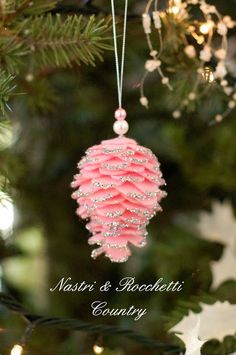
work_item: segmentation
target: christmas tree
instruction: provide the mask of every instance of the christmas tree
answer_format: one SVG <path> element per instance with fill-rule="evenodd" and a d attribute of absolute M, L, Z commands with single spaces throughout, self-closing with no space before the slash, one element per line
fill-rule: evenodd
<path fill-rule="evenodd" d="M 162 28 L 150 34 L 152 42 L 157 52 L 163 45 L 161 58 L 150 57 L 142 22 L 142 15 L 145 11 L 146 1 L 129 0 L 124 89 L 124 101 L 130 127 L 129 135 L 142 145 L 150 148 L 158 157 L 167 186 L 168 197 L 162 202 L 163 212 L 153 219 L 148 227 L 147 247 L 137 250 L 132 249 L 133 254 L 125 264 L 114 264 L 105 258 L 90 259 L 91 249 L 87 244 L 89 232 L 75 214 L 76 205 L 71 198 L 72 190 L 70 186 L 77 162 L 88 148 L 114 136 L 112 131 L 113 113 L 117 105 L 110 3 L 102 0 L 86 1 L 1 0 L 0 5 L 0 57 L 1 61 L 0 82 L 0 244 L 1 271 L 0 276 L 0 354 L 10 354 L 16 343 L 24 349 L 15 347 L 15 354 L 50 355 L 102 353 L 106 355 L 147 354 L 182 354 L 186 346 L 186 334 L 192 330 L 191 338 L 204 342 L 194 354 L 233 354 L 236 350 L 235 305 L 236 301 L 235 266 L 236 219 L 234 212 L 236 201 L 235 177 L 236 161 L 234 94 L 235 78 L 235 28 L 228 29 L 227 76 L 218 81 L 209 79 L 217 67 L 217 57 L 213 57 L 203 65 L 198 89 L 193 92 L 197 71 L 201 65 L 199 54 L 202 49 L 193 36 L 205 35 L 190 28 L 206 21 L 192 1 L 188 1 L 189 9 L 185 7 L 185 1 L 160 2 L 158 10 L 161 14 Z M 128 277 L 139 285 L 152 285 L 160 279 L 166 284 L 179 281 L 182 287 L 180 292 L 115 291 L 121 280 Z M 106 309 L 146 309 L 146 314 L 136 321 L 133 316 L 94 316 L 92 305 L 95 301 L 106 302 Z M 236 19 L 234 1 L 222 2 L 217 0 L 210 3 L 223 15 Z M 69 284 L 93 285 L 92 291 L 60 292 L 56 285 L 63 279 Z M 170 89 L 159 73 L 147 76 L 140 101 L 143 71 L 151 73 L 155 64 L 158 69 L 157 59 L 161 61 L 163 75 L 171 85 Z M 198 320 L 192 317 L 193 323 L 182 326 L 181 321 L 191 312 L 201 314 L 199 321 L 210 326 L 211 334 L 198 327 Z M 117 2 L 118 42 L 122 31 L 123 2 Z M 109 281 L 112 289 L 101 293 L 99 287 Z M 220 41 L 216 37 L 212 45 L 217 49 Z M 182 332 L 182 341 L 174 335 Z M 183 11 L 192 11 L 189 18 Z M 213 332 L 214 324 L 220 325 Z"/>

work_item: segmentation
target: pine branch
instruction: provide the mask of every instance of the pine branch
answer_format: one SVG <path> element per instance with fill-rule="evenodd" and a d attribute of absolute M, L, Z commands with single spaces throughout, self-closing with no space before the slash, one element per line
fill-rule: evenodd
<path fill-rule="evenodd" d="M 26 34 L 24 39 L 33 52 L 33 58 L 37 66 L 56 66 L 61 67 L 72 66 L 73 63 L 79 64 L 82 62 L 86 64 L 94 65 L 96 58 L 102 60 L 102 54 L 105 49 L 110 49 L 110 46 L 106 42 L 108 38 L 105 36 L 108 29 L 108 21 L 101 20 L 97 22 L 94 16 L 91 17 L 87 23 L 83 16 L 68 16 L 65 21 L 58 13 L 54 18 L 51 14 L 44 16 L 40 16 L 33 19 L 25 19 L 23 26 L 23 34 Z"/>
<path fill-rule="evenodd" d="M 126 329 L 115 326 L 96 324 L 84 322 L 80 320 L 72 319 L 52 318 L 29 314 L 25 308 L 17 301 L 11 296 L 0 292 L 0 303 L 6 307 L 10 310 L 14 311 L 22 315 L 27 321 L 33 325 L 38 326 L 45 326 L 51 328 L 57 328 L 69 330 L 74 331 L 80 331 L 84 332 L 97 334 L 102 335 L 111 335 L 115 336 L 122 335 L 136 342 L 141 344 L 146 347 L 156 349 L 157 353 L 161 354 L 166 353 L 179 354 L 181 353 L 180 348 L 172 345 L 162 343 L 154 339 L 149 338 L 134 331 L 130 329 Z"/>
<path fill-rule="evenodd" d="M 35 1 L 27 0 L 18 0 L 18 6 L 16 11 L 19 13 L 20 12 L 21 12 L 25 15 L 39 15 L 51 10 L 55 7 L 60 0 L 46 0 L 48 1 L 42 0 L 33 0 Z"/>
<path fill-rule="evenodd" d="M 4 18 L 6 16 L 9 14 L 14 13 L 16 8 L 16 0 L 0 0 L 0 17 Z"/>
<path fill-rule="evenodd" d="M 15 87 L 12 83 L 15 77 L 10 74 L 7 74 L 4 70 L 0 70 L 0 110 L 3 116 L 4 115 L 6 114 L 6 110 L 11 110 L 9 104 L 8 106 L 9 97 L 13 95 L 13 91 Z"/>
<path fill-rule="evenodd" d="M 0 121 L 0 150 L 6 149 L 5 148 L 8 142 L 9 138 L 11 135 L 11 131 L 10 122 L 7 120 L 3 120 L 5 121 Z"/>
<path fill-rule="evenodd" d="M 28 65 L 28 59 L 29 55 L 33 67 L 70 67 L 74 64 L 81 64 L 94 65 L 97 58 L 102 60 L 102 54 L 104 50 L 111 49 L 107 35 L 109 28 L 109 20 L 101 20 L 97 21 L 93 15 L 88 21 L 82 16 L 68 16 L 65 20 L 58 14 L 55 16 L 48 14 L 44 16 L 29 17 L 16 23 L 15 27 L 4 28 L 0 29 L 0 54 L 3 65 L 11 72 L 19 73 L 24 65 Z"/>
<path fill-rule="evenodd" d="M 27 0 L 0 0 L 0 17 L 2 17 L 6 22 L 10 22 L 13 19 L 18 15 L 20 14 L 27 15 L 39 15 L 51 10 L 55 7 L 60 0 L 33 0 L 35 1 Z"/>
<path fill-rule="evenodd" d="M 32 113 L 37 113 L 46 114 L 54 110 L 58 101 L 58 98 L 55 91 L 50 82 L 50 81 L 45 78 L 41 78 L 37 77 L 35 80 L 29 81 L 25 81 L 22 84 L 23 89 L 26 93 L 22 99 L 25 101 L 27 106 Z"/>
<path fill-rule="evenodd" d="M 29 49 L 25 44 L 20 35 L 21 26 L 17 29 L 12 30 L 5 28 L 0 28 L 0 56 L 2 65 L 6 68 L 8 72 L 15 73 L 19 72 L 25 57 L 30 53 Z"/>

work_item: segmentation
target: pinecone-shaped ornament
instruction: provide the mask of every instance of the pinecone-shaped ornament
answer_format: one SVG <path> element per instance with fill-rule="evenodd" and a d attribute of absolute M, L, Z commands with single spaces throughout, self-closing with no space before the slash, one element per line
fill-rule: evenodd
<path fill-rule="evenodd" d="M 114 139 L 102 141 L 100 145 L 93 146 L 86 151 L 86 154 L 78 164 L 80 170 L 79 174 L 75 175 L 72 185 L 76 190 L 72 195 L 73 199 L 77 200 L 78 205 L 77 214 L 84 219 L 90 219 L 86 226 L 92 235 L 89 239 L 89 245 L 97 244 L 99 247 L 92 252 L 92 257 L 95 258 L 103 253 L 113 262 L 125 262 L 131 254 L 129 244 L 132 244 L 137 247 L 142 247 L 146 245 L 146 228 L 151 218 L 155 215 L 157 211 L 162 211 L 159 203 L 162 198 L 166 196 L 166 192 L 162 191 L 160 187 L 165 184 L 160 169 L 160 165 L 154 154 L 147 148 L 138 145 L 134 140 L 125 137 L 121 134 L 127 129 L 126 125 L 126 121 L 119 119 L 114 125 L 114 131 L 121 135 Z"/>

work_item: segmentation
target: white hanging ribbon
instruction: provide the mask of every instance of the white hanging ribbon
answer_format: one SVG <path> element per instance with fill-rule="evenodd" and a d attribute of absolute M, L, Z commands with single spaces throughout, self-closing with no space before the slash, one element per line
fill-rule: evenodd
<path fill-rule="evenodd" d="M 111 1 L 113 28 L 114 49 L 115 55 L 116 70 L 117 82 L 118 100 L 119 108 L 123 107 L 122 106 L 122 102 L 123 84 L 124 69 L 125 55 L 126 38 L 127 20 L 128 4 L 128 0 L 125 0 L 124 20 L 123 33 L 122 49 L 121 60 L 121 65 L 119 61 L 118 48 L 117 42 L 116 23 L 115 8 L 114 4 L 114 0 L 111 0 Z"/>

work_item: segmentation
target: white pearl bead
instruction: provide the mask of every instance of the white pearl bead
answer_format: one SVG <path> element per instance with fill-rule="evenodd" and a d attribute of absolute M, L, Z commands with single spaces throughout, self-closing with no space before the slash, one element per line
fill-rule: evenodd
<path fill-rule="evenodd" d="M 32 73 L 28 73 L 25 78 L 26 81 L 28 82 L 32 82 L 34 79 L 34 75 Z"/>
<path fill-rule="evenodd" d="M 173 117 L 173 118 L 177 119 L 181 117 L 181 111 L 179 110 L 177 110 L 172 113 Z"/>
<path fill-rule="evenodd" d="M 116 110 L 114 116 L 117 120 L 125 120 L 125 119 L 127 115 L 126 111 L 122 108 L 120 108 Z"/>
<path fill-rule="evenodd" d="M 236 102 L 232 100 L 228 103 L 228 107 L 231 109 L 235 108 L 236 104 Z"/>
<path fill-rule="evenodd" d="M 159 53 L 155 50 L 152 50 L 150 53 L 150 56 L 154 57 Z"/>
<path fill-rule="evenodd" d="M 162 79 L 162 83 L 163 85 L 167 85 L 169 82 L 169 78 L 167 77 L 163 77 Z"/>
<path fill-rule="evenodd" d="M 220 83 L 222 87 L 226 87 L 228 85 L 228 81 L 226 80 L 222 80 L 221 83 Z"/>
<path fill-rule="evenodd" d="M 140 96 L 140 101 L 141 105 L 147 108 L 148 108 L 148 101 L 147 97 L 143 96 L 141 98 Z"/>
<path fill-rule="evenodd" d="M 232 94 L 233 90 L 233 88 L 229 87 L 225 87 L 224 90 L 225 94 L 229 96 Z"/>
<path fill-rule="evenodd" d="M 191 92 L 188 97 L 190 99 L 188 100 L 194 101 L 196 98 L 196 94 L 193 92 Z"/>
<path fill-rule="evenodd" d="M 221 122 L 223 120 L 223 116 L 219 114 L 215 116 L 215 120 L 218 122 Z"/>
<path fill-rule="evenodd" d="M 128 122 L 124 120 L 120 121 L 121 120 L 114 122 L 113 126 L 113 130 L 116 134 L 121 135 L 123 135 L 127 133 L 129 128 Z"/>

